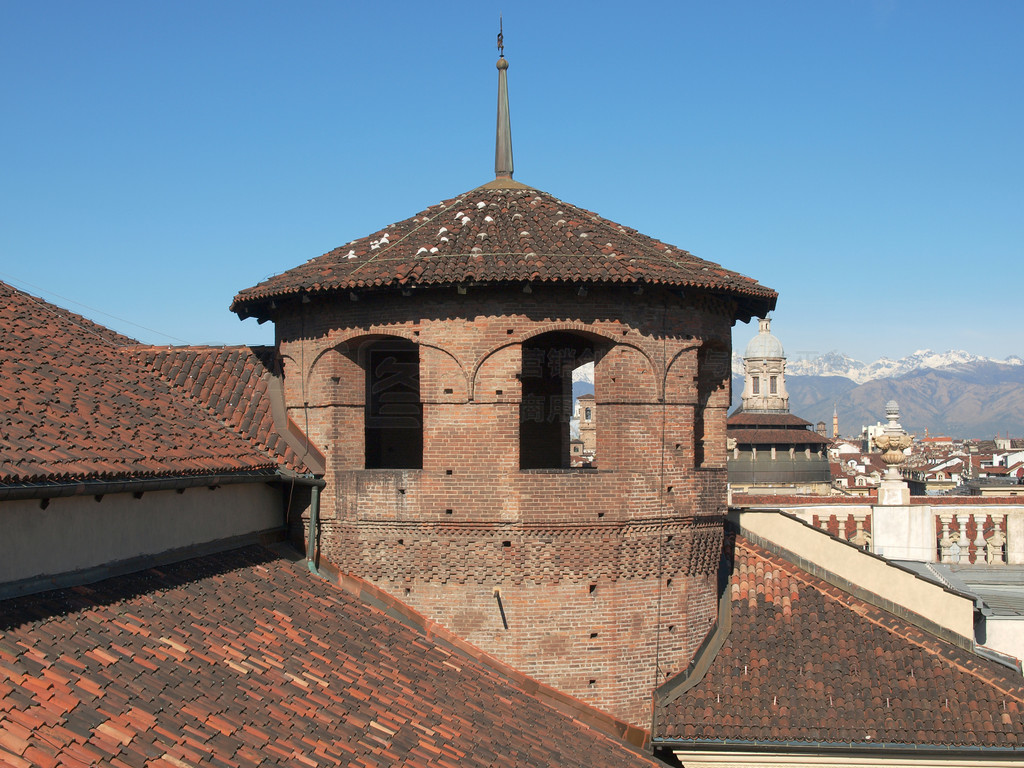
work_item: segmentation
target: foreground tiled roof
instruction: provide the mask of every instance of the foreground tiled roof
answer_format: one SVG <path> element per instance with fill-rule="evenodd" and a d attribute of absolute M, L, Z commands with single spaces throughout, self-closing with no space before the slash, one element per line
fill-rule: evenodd
<path fill-rule="evenodd" d="M 132 360 L 132 340 L 0 282 L 0 450 L 0 485 L 46 482 L 273 470 L 278 463 L 266 450 L 225 425 L 214 413 L 168 384 L 155 371 Z"/>
<path fill-rule="evenodd" d="M 483 766 L 653 766 L 657 763 L 548 706 L 486 664 L 447 647 L 264 548 L 252 547 L 80 587 L 0 603 L 0 765 L 216 766 L 418 766 L 444 768 Z"/>
<path fill-rule="evenodd" d="M 295 439 L 290 442 L 275 423 L 272 413 L 270 386 L 275 349 L 267 346 L 206 347 L 191 346 L 187 347 L 137 347 L 134 352 L 138 359 L 157 370 L 166 380 L 218 414 L 242 434 L 264 448 L 291 470 L 303 472 L 309 470 L 302 458 L 321 466 L 323 459 L 319 453 L 292 424 Z"/>
<path fill-rule="evenodd" d="M 242 315 L 269 316 L 271 299 L 302 293 L 315 294 L 340 290 L 492 282 L 548 282 L 630 284 L 640 283 L 699 288 L 737 297 L 743 314 L 765 314 L 775 306 L 776 293 L 753 280 L 555 198 L 549 194 L 512 181 L 488 184 L 429 208 L 415 216 L 354 241 L 237 294 L 231 308 Z"/>
<path fill-rule="evenodd" d="M 656 739 L 692 744 L 729 741 L 767 745 L 794 742 L 860 746 L 887 744 L 907 746 L 1019 748 L 1024 741 L 1024 679 L 1007 668 L 944 641 L 805 572 L 788 561 L 737 536 L 729 587 L 732 599 L 731 631 L 707 672 L 695 686 L 659 710 Z"/>

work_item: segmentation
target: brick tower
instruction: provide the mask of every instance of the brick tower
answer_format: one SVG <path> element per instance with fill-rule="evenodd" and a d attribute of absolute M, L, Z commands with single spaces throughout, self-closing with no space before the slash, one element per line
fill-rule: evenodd
<path fill-rule="evenodd" d="M 319 539 L 322 554 L 345 570 L 371 581 L 471 642 L 530 675 L 635 724 L 649 724 L 651 687 L 687 665 L 713 620 L 726 498 L 726 414 L 730 399 L 731 325 L 772 310 L 776 293 L 747 278 L 513 180 L 505 60 L 499 58 L 499 101 L 495 180 L 325 254 L 238 294 L 231 308 L 240 316 L 274 321 L 289 413 L 328 458 Z M 598 469 L 570 469 L 571 371 L 583 362 L 594 362 L 600 460 Z"/>

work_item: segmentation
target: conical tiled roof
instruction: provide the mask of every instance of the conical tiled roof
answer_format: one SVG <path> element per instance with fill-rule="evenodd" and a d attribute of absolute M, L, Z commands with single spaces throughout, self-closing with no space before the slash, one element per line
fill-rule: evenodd
<path fill-rule="evenodd" d="M 756 281 L 558 199 L 549 194 L 509 179 L 498 179 L 350 243 L 238 293 L 230 309 L 244 316 L 268 317 L 271 300 L 304 294 L 314 295 L 347 290 L 519 282 L 613 284 L 644 284 L 700 289 L 736 297 L 742 319 L 767 313 L 774 307 L 777 294 Z"/>

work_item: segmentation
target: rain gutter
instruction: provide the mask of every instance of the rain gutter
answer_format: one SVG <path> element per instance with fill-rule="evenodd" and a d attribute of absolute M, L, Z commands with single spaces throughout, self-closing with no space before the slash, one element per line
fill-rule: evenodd
<path fill-rule="evenodd" d="M 307 487 L 311 490 L 309 538 L 307 549 L 308 566 L 311 572 L 318 573 L 315 563 L 315 542 L 319 529 L 319 510 L 320 490 L 327 484 L 323 478 L 310 475 L 301 475 L 278 468 L 273 470 L 261 470 L 227 473 L 164 477 L 34 483 L 0 486 L 0 502 L 7 501 L 41 499 L 46 504 L 50 499 L 77 496 L 95 496 L 98 500 L 106 494 L 131 493 L 139 497 L 148 492 L 176 490 L 180 492 L 193 487 L 212 487 L 228 485 L 280 482 Z"/>
<path fill-rule="evenodd" d="M 102 480 L 87 480 L 13 484 L 0 487 L 0 501 L 43 499 L 90 495 L 97 496 L 118 493 L 132 493 L 139 494 L 156 491 L 177 490 L 205 486 L 218 486 L 249 483 L 262 483 L 293 479 L 278 469 L 224 473 Z"/>
<path fill-rule="evenodd" d="M 306 475 L 286 476 L 287 482 L 310 488 L 310 509 L 307 540 L 306 558 L 308 570 L 315 575 L 320 575 L 316 562 L 316 544 L 319 534 L 320 491 L 326 485 L 326 481 L 322 478 Z"/>

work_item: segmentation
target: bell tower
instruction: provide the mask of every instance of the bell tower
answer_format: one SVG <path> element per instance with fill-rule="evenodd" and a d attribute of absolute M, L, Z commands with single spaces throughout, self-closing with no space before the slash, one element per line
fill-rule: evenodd
<path fill-rule="evenodd" d="M 759 322 L 759 334 L 748 343 L 743 357 L 745 373 L 744 389 L 742 395 L 742 411 L 747 412 L 789 412 L 789 399 L 785 379 L 786 358 L 782 344 L 770 331 L 771 318 L 761 318 Z"/>
<path fill-rule="evenodd" d="M 508 114 L 507 59 L 499 57 L 495 179 L 242 291 L 231 306 L 235 313 L 275 322 L 288 412 L 328 458 L 318 531 L 319 556 L 372 583 L 527 675 L 636 725 L 649 725 L 651 688 L 689 664 L 717 615 L 717 580 L 726 511 L 726 416 L 729 403 L 731 326 L 774 308 L 775 291 L 514 179 Z M 588 361 L 594 364 L 594 430 L 600 456 L 597 468 L 570 466 L 573 369 Z M 295 536 L 309 536 L 307 519 L 292 520 Z"/>

